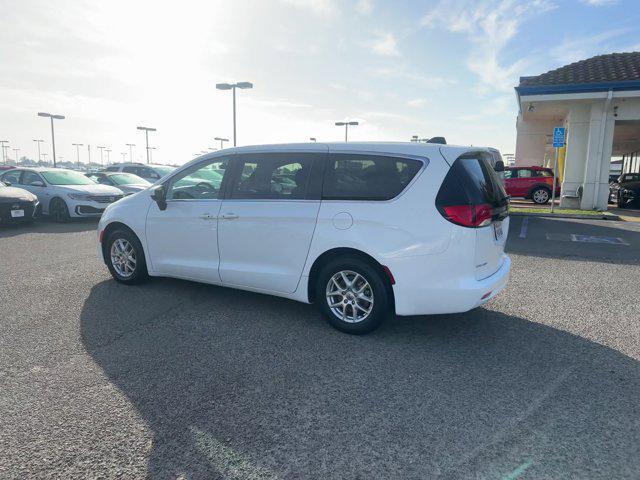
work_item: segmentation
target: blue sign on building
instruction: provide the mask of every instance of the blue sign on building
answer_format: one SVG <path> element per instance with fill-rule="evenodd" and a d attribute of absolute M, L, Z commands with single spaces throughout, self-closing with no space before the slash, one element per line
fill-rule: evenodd
<path fill-rule="evenodd" d="M 556 127 L 554 128 L 553 137 L 553 147 L 563 147 L 565 144 L 565 128 L 563 127 Z"/>

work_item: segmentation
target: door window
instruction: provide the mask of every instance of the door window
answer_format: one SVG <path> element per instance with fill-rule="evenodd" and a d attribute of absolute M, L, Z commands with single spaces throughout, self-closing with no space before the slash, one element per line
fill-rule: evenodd
<path fill-rule="evenodd" d="M 10 171 L 8 172 L 2 177 L 4 181 L 10 182 L 13 185 L 19 185 L 20 183 L 20 177 L 21 171 L 17 170 L 13 170 L 15 171 Z"/>
<path fill-rule="evenodd" d="M 507 179 L 511 179 L 513 176 L 513 170 L 510 170 L 508 169 L 504 171 L 504 178 Z"/>
<path fill-rule="evenodd" d="M 167 200 L 208 200 L 220 198 L 220 194 L 222 182 L 227 170 L 228 162 L 228 158 L 220 159 L 219 158 L 204 164 L 200 163 L 182 172 L 171 179 L 166 197 Z"/>
<path fill-rule="evenodd" d="M 134 167 L 126 166 L 122 168 L 123 173 L 124 172 L 131 173 L 133 174 L 140 175 L 140 168 L 138 167 Z"/>
<path fill-rule="evenodd" d="M 239 156 L 238 165 L 238 179 L 232 187 L 231 198 L 238 199 L 306 199 L 307 190 L 314 154 L 276 153 L 266 153 L 264 154 L 248 154 Z"/>
<path fill-rule="evenodd" d="M 331 154 L 329 158 L 323 188 L 322 198 L 333 200 L 385 200 L 392 199 L 404 190 L 420 169 L 423 163 L 418 160 L 398 158 L 383 156 L 347 154 Z"/>
<path fill-rule="evenodd" d="M 37 173 L 30 171 L 25 171 L 23 172 L 22 183 L 24 185 L 31 185 L 32 182 L 38 182 L 36 181 L 42 182 L 42 178 Z"/>
<path fill-rule="evenodd" d="M 532 171 L 528 169 L 519 169 L 517 173 L 518 173 L 518 178 L 529 178 L 533 176 L 532 173 Z"/>

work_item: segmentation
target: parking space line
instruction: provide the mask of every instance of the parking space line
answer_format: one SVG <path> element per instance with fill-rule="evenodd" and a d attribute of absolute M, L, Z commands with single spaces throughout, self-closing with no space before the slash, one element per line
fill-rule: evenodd
<path fill-rule="evenodd" d="M 529 217 L 524 216 L 523 219 L 521 226 L 519 237 L 520 238 L 526 238 Z"/>

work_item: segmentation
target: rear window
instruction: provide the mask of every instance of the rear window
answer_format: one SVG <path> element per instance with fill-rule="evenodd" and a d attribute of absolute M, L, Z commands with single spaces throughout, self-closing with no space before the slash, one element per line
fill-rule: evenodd
<path fill-rule="evenodd" d="M 504 206 L 507 202 L 507 196 L 502 183 L 491 166 L 490 161 L 483 153 L 472 153 L 461 156 L 454 162 L 443 183 L 448 188 L 441 188 L 438 197 L 438 202 L 449 205 L 458 205 L 465 202 L 474 205 L 488 203 L 495 206 Z"/>
<path fill-rule="evenodd" d="M 375 155 L 355 154 L 329 154 L 323 186 L 322 198 L 328 200 L 390 200 L 402 192 L 415 176 L 423 164 L 420 160 Z"/>

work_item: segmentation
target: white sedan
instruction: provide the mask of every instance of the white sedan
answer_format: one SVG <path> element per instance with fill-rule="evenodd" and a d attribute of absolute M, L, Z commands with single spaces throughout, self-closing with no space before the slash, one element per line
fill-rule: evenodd
<path fill-rule="evenodd" d="M 16 168 L 3 173 L 0 179 L 12 186 L 23 188 L 36 195 L 42 206 L 42 213 L 50 216 L 57 221 L 66 221 L 73 217 L 99 217 L 108 205 L 124 197 L 123 192 L 116 187 L 98 184 L 81 173 L 71 170 L 52 168 Z"/>

